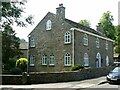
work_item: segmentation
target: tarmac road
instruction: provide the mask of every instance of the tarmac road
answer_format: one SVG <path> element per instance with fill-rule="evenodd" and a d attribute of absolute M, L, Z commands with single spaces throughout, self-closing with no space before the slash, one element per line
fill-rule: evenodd
<path fill-rule="evenodd" d="M 101 88 L 114 88 L 114 90 L 118 90 L 118 87 L 120 86 L 116 85 L 112 85 L 108 84 L 107 80 L 106 82 L 106 77 L 104 76 L 102 77 L 91 79 L 79 81 L 68 82 L 54 83 L 40 84 L 25 85 L 4 85 L 0 86 L 0 89 L 5 90 L 83 90 L 83 89 L 88 90 L 92 90 L 96 89 L 94 90 L 98 89 L 100 90 L 100 87 Z M 101 89 L 102 90 L 103 90 L 105 89 Z"/>

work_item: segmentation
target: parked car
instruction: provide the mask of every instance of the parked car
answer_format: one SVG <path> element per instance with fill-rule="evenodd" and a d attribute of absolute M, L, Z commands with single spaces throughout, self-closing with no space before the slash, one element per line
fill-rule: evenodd
<path fill-rule="evenodd" d="M 120 84 L 120 66 L 115 67 L 109 74 L 108 74 L 106 78 L 108 79 L 106 80 L 110 82 L 109 83 L 113 82 L 111 83 L 116 83 Z"/>

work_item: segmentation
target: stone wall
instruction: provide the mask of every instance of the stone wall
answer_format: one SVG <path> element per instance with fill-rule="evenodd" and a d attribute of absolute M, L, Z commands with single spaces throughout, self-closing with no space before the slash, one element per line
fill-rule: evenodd
<path fill-rule="evenodd" d="M 105 76 L 106 75 L 111 71 L 112 67 L 107 68 L 109 67 L 105 67 L 103 68 L 95 68 L 83 69 L 78 71 L 64 72 L 54 73 L 56 72 L 52 73 L 38 73 L 40 72 L 36 73 L 38 72 L 34 73 L 30 73 L 31 84 L 32 83 L 36 84 L 39 83 L 51 83 L 55 82 L 53 83 L 58 82 L 63 82 L 74 81 L 78 81 L 87 79 L 96 78 L 101 76 Z"/>
<path fill-rule="evenodd" d="M 67 72 L 69 71 L 59 72 L 48 73 L 42 72 L 44 73 L 40 72 L 33 72 L 29 73 L 29 75 L 26 74 L 28 73 L 23 73 L 23 75 L 16 76 L 10 75 L 12 76 L 8 75 L 10 76 L 2 76 L 3 85 L 4 84 L 35 84 L 48 83 L 63 82 L 74 81 L 78 81 L 87 79 L 96 78 L 101 76 L 105 76 L 111 71 L 113 67 L 106 67 L 102 68 L 94 68 L 84 69 L 77 71 L 71 71 Z"/>
<path fill-rule="evenodd" d="M 22 75 L 2 75 L 2 84 L 5 85 L 7 84 L 8 86 L 8 84 L 12 85 L 17 84 L 18 85 L 22 84 Z M 0 77 L 1 77 L 1 76 L 0 75 Z"/>

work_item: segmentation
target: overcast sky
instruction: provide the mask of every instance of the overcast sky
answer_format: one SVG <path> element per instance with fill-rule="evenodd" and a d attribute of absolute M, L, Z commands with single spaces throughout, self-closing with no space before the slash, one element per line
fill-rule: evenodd
<path fill-rule="evenodd" d="M 66 8 L 65 15 L 66 18 L 76 22 L 79 22 L 81 20 L 86 19 L 90 21 L 92 29 L 96 29 L 95 27 L 99 21 L 104 12 L 108 11 L 109 10 L 113 16 L 114 20 L 113 24 L 116 25 L 118 24 L 118 4 L 119 0 L 28 0 L 27 4 L 26 5 L 26 11 L 25 9 L 26 14 L 24 15 L 27 15 L 32 14 L 34 17 L 34 23 L 35 21 L 34 25 L 30 26 L 30 25 L 26 28 L 14 28 L 18 31 L 16 31 L 18 37 L 23 38 L 28 41 L 27 38 L 28 35 L 35 27 L 44 17 L 48 12 L 52 12 L 52 13 L 56 14 L 56 8 L 60 5 L 58 4 L 63 3 L 63 6 Z"/>

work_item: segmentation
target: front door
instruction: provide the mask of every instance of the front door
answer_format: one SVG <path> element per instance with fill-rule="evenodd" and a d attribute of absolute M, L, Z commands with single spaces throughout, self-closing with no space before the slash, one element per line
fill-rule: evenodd
<path fill-rule="evenodd" d="M 97 53 L 96 58 L 96 67 L 98 67 L 96 68 L 101 67 L 101 57 L 100 53 Z"/>

